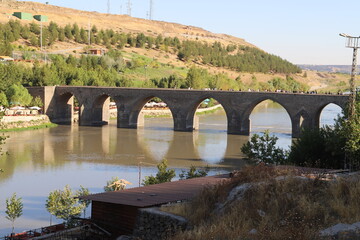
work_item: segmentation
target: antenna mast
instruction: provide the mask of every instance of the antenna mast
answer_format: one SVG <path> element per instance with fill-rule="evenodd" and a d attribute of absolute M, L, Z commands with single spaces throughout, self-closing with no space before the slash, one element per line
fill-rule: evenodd
<path fill-rule="evenodd" d="M 107 13 L 110 14 L 110 0 L 108 0 L 107 3 Z"/>
<path fill-rule="evenodd" d="M 150 0 L 150 5 L 149 16 L 149 20 L 152 20 L 153 14 L 153 0 Z"/>
<path fill-rule="evenodd" d="M 128 0 L 127 7 L 127 13 L 130 17 L 131 15 L 131 7 L 132 3 L 131 5 L 131 0 Z"/>

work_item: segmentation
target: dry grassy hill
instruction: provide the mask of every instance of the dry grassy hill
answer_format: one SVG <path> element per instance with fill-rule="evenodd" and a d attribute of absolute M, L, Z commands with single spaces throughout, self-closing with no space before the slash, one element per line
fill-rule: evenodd
<path fill-rule="evenodd" d="M 219 41 L 226 45 L 231 43 L 239 45 L 254 46 L 242 39 L 223 34 L 216 34 L 197 27 L 181 25 L 182 24 L 164 22 L 131 17 L 127 15 L 103 14 L 104 13 L 82 11 L 74 9 L 61 7 L 33 2 L 11 1 L 6 1 L 4 2 L 0 2 L 0 22 L 4 22 L 16 17 L 10 16 L 14 11 L 28 12 L 38 16 L 40 14 L 48 16 L 49 21 L 53 21 L 62 26 L 76 22 L 81 27 L 87 28 L 90 20 L 91 25 L 95 25 L 100 29 L 107 29 L 110 25 L 113 31 L 138 33 L 142 32 L 147 35 L 151 35 L 155 36 L 159 34 L 163 35 L 165 37 L 177 37 L 180 39 L 197 39 L 210 42 Z"/>
<path fill-rule="evenodd" d="M 46 15 L 50 21 L 56 22 L 60 26 L 76 23 L 81 27 L 88 28 L 89 22 L 94 25 L 99 29 L 107 29 L 111 27 L 114 31 L 128 33 L 142 33 L 153 36 L 160 34 L 165 37 L 177 37 L 181 40 L 196 40 L 203 41 L 211 43 L 217 41 L 225 45 L 232 44 L 256 47 L 243 39 L 223 34 L 213 33 L 197 27 L 189 26 L 173 23 L 136 18 L 125 15 L 103 14 L 104 13 L 82 11 L 78 10 L 33 2 L 27 2 L 7 0 L 1 0 L 0 5 L 0 23 L 5 23 L 12 19 L 18 19 L 12 16 L 13 12 L 27 12 L 36 15 Z M 348 82 L 349 75 L 328 73 L 319 74 L 315 71 L 306 71 L 306 74 L 303 73 L 292 76 L 298 81 L 308 84 L 312 90 L 326 88 L 330 86 L 335 86 L 342 82 Z M 135 52 L 138 54 L 157 59 L 160 62 L 180 67 L 187 67 L 195 63 L 187 63 L 178 60 L 176 55 L 167 52 L 145 49 L 126 48 L 122 51 L 129 52 Z M 244 83 L 250 83 L 254 77 L 260 82 L 264 82 L 276 77 L 286 78 L 284 74 L 241 73 L 226 69 L 199 65 L 199 67 L 206 68 L 209 72 L 216 73 L 225 73 L 232 78 L 240 77 Z M 58 50 L 68 49 L 74 52 L 86 46 L 74 42 L 59 42 L 46 50 L 49 52 L 62 52 Z M 31 21 L 21 20 L 25 24 Z M 18 44 L 24 44 L 21 40 Z M 49 22 L 43 24 L 46 26 Z M 336 90 L 336 87 L 331 88 Z"/>

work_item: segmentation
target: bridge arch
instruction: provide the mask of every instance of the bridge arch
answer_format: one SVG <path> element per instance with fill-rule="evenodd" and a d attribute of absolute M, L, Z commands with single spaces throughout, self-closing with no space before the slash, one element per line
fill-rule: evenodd
<path fill-rule="evenodd" d="M 84 109 L 84 105 L 82 99 L 77 96 L 74 92 L 69 91 L 61 94 L 57 96 L 56 101 L 55 121 L 54 122 L 62 124 L 71 124 L 73 123 L 77 120 L 74 116 L 76 111 L 78 112 L 78 122 L 81 123 L 81 117 L 83 113 Z M 76 106 L 76 110 L 75 108 L 75 102 L 77 102 Z"/>
<path fill-rule="evenodd" d="M 249 135 L 251 130 L 251 125 L 250 116 L 253 112 L 256 107 L 263 102 L 269 100 L 274 102 L 278 104 L 284 109 L 288 116 L 290 120 L 291 127 L 293 130 L 294 126 L 293 122 L 294 122 L 290 109 L 287 105 L 287 104 L 280 101 L 276 98 L 268 96 L 263 96 L 256 99 L 249 104 L 247 106 L 243 112 L 241 112 L 241 124 L 240 126 L 242 135 Z"/>
<path fill-rule="evenodd" d="M 109 123 L 110 117 L 110 101 L 111 97 L 110 94 L 104 93 L 102 93 L 96 97 L 93 103 L 91 108 L 92 116 L 92 125 L 105 125 Z"/>
<path fill-rule="evenodd" d="M 341 113 L 345 111 L 344 107 L 343 107 L 338 104 L 334 102 L 330 102 L 330 103 L 322 105 L 321 105 L 316 113 L 315 118 L 317 125 L 315 126 L 319 127 L 323 125 L 333 125 L 334 121 L 329 120 L 331 121 L 328 122 L 323 124 L 321 120 L 323 114 L 326 114 L 330 115 L 329 118 L 333 118 L 332 120 L 335 120 L 339 114 L 341 115 L 343 114 Z"/>
<path fill-rule="evenodd" d="M 161 99 L 160 100 L 164 103 L 165 103 L 167 108 L 169 108 L 172 120 L 173 118 L 173 109 L 172 109 L 170 101 L 165 97 L 160 95 L 157 95 L 153 94 L 155 95 L 150 95 L 144 96 L 138 99 L 132 106 L 132 108 L 129 115 L 129 122 L 131 126 L 137 126 L 135 127 L 144 126 L 144 112 L 142 112 L 142 110 L 149 101 L 155 98 Z"/>
<path fill-rule="evenodd" d="M 208 95 L 202 96 L 194 100 L 189 107 L 189 108 L 186 115 L 186 123 L 187 129 L 198 129 L 198 120 L 196 116 L 196 112 L 198 108 L 203 101 L 207 99 L 213 99 L 219 103 L 223 108 L 226 114 L 226 118 L 228 119 L 228 114 L 229 110 L 225 104 L 222 100 L 222 99 L 215 96 L 215 97 L 210 94 Z"/>

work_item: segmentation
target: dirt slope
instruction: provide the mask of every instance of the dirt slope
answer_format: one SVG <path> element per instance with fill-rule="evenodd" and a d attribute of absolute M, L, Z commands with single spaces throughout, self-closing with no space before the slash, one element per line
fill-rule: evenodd
<path fill-rule="evenodd" d="M 13 12 L 18 11 L 31 13 L 34 15 L 44 15 L 48 16 L 49 21 L 53 21 L 62 26 L 69 24 L 77 23 L 81 27 L 88 28 L 89 22 L 93 25 L 96 25 L 98 29 L 106 29 L 110 26 L 114 31 L 135 33 L 142 32 L 147 35 L 156 35 L 161 34 L 165 37 L 174 37 L 176 36 L 181 39 L 197 39 L 209 42 L 219 41 L 225 44 L 235 44 L 253 46 L 242 39 L 223 34 L 216 34 L 197 27 L 189 26 L 173 23 L 136 18 L 125 15 L 103 14 L 104 13 L 82 11 L 74 9 L 61 7 L 33 2 L 13 1 L 6 1 L 4 2 L 0 2 L 0 22 L 4 23 L 11 19 L 18 19 L 12 15 Z"/>
<path fill-rule="evenodd" d="M 27 2 L 11 0 L 0 0 L 0 23 L 5 23 L 12 19 L 18 19 L 12 16 L 13 12 L 27 12 L 36 15 L 44 15 L 48 16 L 49 21 L 53 21 L 62 26 L 69 24 L 77 23 L 80 27 L 88 28 L 89 24 L 94 25 L 99 29 L 106 29 L 111 28 L 115 31 L 127 33 L 137 33 L 141 32 L 147 35 L 155 36 L 160 34 L 164 37 L 177 37 L 182 40 L 188 39 L 193 40 L 197 39 L 201 41 L 212 42 L 218 41 L 225 45 L 230 44 L 242 45 L 256 47 L 243 39 L 223 34 L 216 34 L 200 28 L 173 23 L 136 18 L 125 15 L 117 15 L 83 11 L 67 8 L 33 2 Z M 349 76 L 341 74 L 320 74 L 316 71 L 307 71 L 306 78 L 303 73 L 292 75 L 296 80 L 308 84 L 312 90 L 319 89 L 326 89 L 330 86 L 335 86 L 341 82 L 347 82 Z M 265 82 L 275 77 L 286 78 L 285 74 L 241 73 L 227 69 L 198 65 L 213 73 L 224 73 L 234 79 L 239 76 L 243 82 L 247 84 L 251 82 L 254 77 L 260 82 Z M 160 62 L 180 67 L 190 67 L 193 63 L 188 64 L 178 60 L 176 55 L 166 52 L 142 49 L 125 48 L 123 51 L 128 52 L 135 52 L 139 54 L 153 58 L 157 58 Z M 82 49 L 85 45 L 71 42 L 58 42 L 46 50 L 49 52 L 62 52 L 66 50 L 70 50 L 75 53 L 78 49 Z M 31 23 L 27 20 L 22 20 L 21 23 Z M 46 26 L 49 22 L 43 24 Z M 25 43 L 18 42 L 21 45 Z"/>

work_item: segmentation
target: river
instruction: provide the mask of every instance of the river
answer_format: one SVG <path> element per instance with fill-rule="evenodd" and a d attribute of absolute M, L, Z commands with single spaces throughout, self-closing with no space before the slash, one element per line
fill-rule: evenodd
<path fill-rule="evenodd" d="M 209 175 L 228 172 L 243 167 L 245 162 L 239 148 L 250 138 L 245 136 L 227 135 L 226 130 L 227 126 L 225 113 L 222 109 L 212 114 L 199 116 L 199 130 L 192 133 L 188 132 L 174 132 L 172 128 L 173 122 L 171 118 L 146 118 L 144 127 L 137 129 L 117 129 L 115 120 L 106 126 L 99 127 L 59 126 L 55 128 L 7 133 L 9 137 L 2 147 L 4 152 L 8 153 L 0 157 L 0 168 L 5 169 L 0 175 L 0 237 L 11 232 L 11 222 L 5 218 L 5 199 L 9 197 L 15 192 L 22 198 L 24 206 L 23 215 L 15 221 L 15 232 L 37 228 L 49 225 L 50 216 L 45 207 L 46 198 L 50 192 L 56 189 L 61 189 L 68 184 L 74 189 L 78 189 L 80 185 L 88 188 L 93 193 L 102 192 L 106 182 L 116 175 L 133 183 L 129 187 L 139 186 L 139 180 L 149 175 L 156 174 L 156 166 L 164 157 L 168 160 L 170 168 L 176 169 L 177 175 L 191 166 L 201 167 L 210 166 Z M 268 129 L 279 138 L 278 145 L 287 149 L 291 144 L 291 126 L 290 119 L 286 112 L 280 105 L 267 101 L 258 105 L 251 115 L 252 133 L 258 133 Z M 323 110 L 321 120 L 322 124 L 331 124 L 340 110 L 336 105 L 330 105 Z"/>

